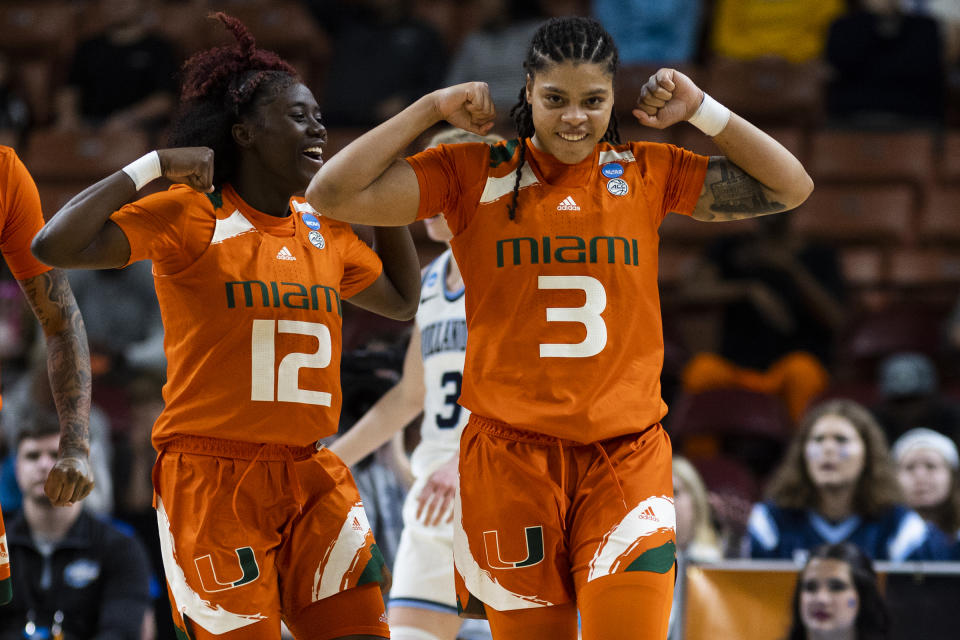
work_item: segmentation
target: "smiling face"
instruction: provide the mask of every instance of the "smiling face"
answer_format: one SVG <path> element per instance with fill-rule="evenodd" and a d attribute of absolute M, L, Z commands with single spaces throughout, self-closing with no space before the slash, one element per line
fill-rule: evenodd
<path fill-rule="evenodd" d="M 815 558 L 809 562 L 800 579 L 800 612 L 803 623 L 808 631 L 824 632 L 848 630 L 854 626 L 859 609 L 860 600 L 851 576 L 850 567 L 842 561 L 828 558 Z"/>
<path fill-rule="evenodd" d="M 313 176 L 322 165 L 322 148 L 327 138 L 326 129 L 321 123 L 320 109 L 311 91 L 301 83 L 292 83 L 282 89 L 272 100 L 266 99 L 256 107 L 253 114 L 244 124 L 238 142 L 243 150 L 244 160 L 255 163 L 258 173 L 264 179 L 282 187 L 285 192 L 292 194 L 303 192 Z"/>
<path fill-rule="evenodd" d="M 566 164 L 575 164 L 583 160 L 593 152 L 595 146 L 605 134 L 609 124 L 613 105 L 613 79 L 605 63 L 577 63 L 565 61 L 550 65 L 528 78 L 526 86 L 526 97 L 531 106 L 535 133 L 533 137 L 534 145 Z"/>
<path fill-rule="evenodd" d="M 948 499 L 951 490 L 952 470 L 942 455 L 933 449 L 925 448 L 916 448 L 904 454 L 898 464 L 898 478 L 904 491 L 907 504 L 911 507 L 920 509 L 936 507 Z"/>
<path fill-rule="evenodd" d="M 865 444 L 852 422 L 845 417 L 827 414 L 818 419 L 811 429 L 805 445 L 804 456 L 808 473 L 814 485 L 819 488 L 843 487 L 855 484 L 864 468 L 865 456 Z"/>

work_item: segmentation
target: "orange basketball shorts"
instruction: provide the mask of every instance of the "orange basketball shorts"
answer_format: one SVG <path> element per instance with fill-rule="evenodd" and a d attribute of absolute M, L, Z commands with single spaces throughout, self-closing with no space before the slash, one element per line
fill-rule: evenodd
<path fill-rule="evenodd" d="M 4 522 L 3 523 L 2 509 L 0 509 L 0 605 L 5 604 L 11 600 L 12 596 L 12 587 L 10 577 L 9 551 L 6 540 Z"/>
<path fill-rule="evenodd" d="M 631 571 L 669 572 L 675 563 L 675 519 L 672 484 L 670 439 L 659 423 L 640 433 L 584 444 L 519 430 L 473 414 L 462 434 L 459 465 L 460 483 L 454 514 L 454 548 L 456 585 L 459 611 L 466 617 L 481 617 L 482 606 L 507 611 L 575 602 L 578 591 L 587 583 L 615 574 Z"/>
<path fill-rule="evenodd" d="M 386 580 L 387 573 L 349 469 L 333 454 L 324 448 L 267 445 L 188 436 L 177 439 L 162 449 L 154 468 L 155 501 L 164 564 L 175 624 L 191 638 L 225 637 L 279 639 L 281 618 L 295 631 L 324 607 L 313 605 L 359 586 Z M 320 638 L 354 634 L 389 636 L 380 589 L 355 589 L 376 599 L 356 608 L 338 608 L 337 615 L 318 628 L 314 623 L 310 638 Z"/>

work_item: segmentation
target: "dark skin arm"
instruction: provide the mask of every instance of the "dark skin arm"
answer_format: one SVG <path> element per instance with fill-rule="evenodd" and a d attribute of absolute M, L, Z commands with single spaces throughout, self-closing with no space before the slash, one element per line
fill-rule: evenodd
<path fill-rule="evenodd" d="M 380 257 L 383 265 L 383 272 L 372 284 L 362 291 L 352 296 L 349 301 L 355 305 L 372 312 L 397 320 L 409 320 L 415 315 L 419 304 L 420 284 L 420 271 L 418 257 L 408 227 L 393 228 L 374 227 L 374 248 Z"/>
<path fill-rule="evenodd" d="M 129 261 L 130 247 L 127 237 L 117 225 L 108 219 L 112 213 L 135 198 L 137 192 L 133 181 L 124 171 L 118 171 L 89 187 L 70 200 L 54 215 L 33 240 L 32 251 L 37 258 L 50 265 L 63 268 L 103 269 L 121 267 Z M 186 184 L 199 191 L 212 191 L 213 151 L 205 146 L 158 150 L 162 175 L 172 181 Z"/>
<path fill-rule="evenodd" d="M 48 374 L 61 428 L 58 459 L 46 480 L 45 491 L 54 506 L 64 506 L 84 499 L 95 486 L 89 459 L 89 419 L 91 396 L 91 378 L 89 353 L 83 321 L 65 274 L 55 269 L 43 274 L 18 281 L 46 337 Z"/>
<path fill-rule="evenodd" d="M 137 197 L 133 180 L 122 171 L 118 171 L 89 187 L 73 198 L 53 217 L 35 238 L 32 245 L 33 252 L 40 260 L 57 267 L 94 269 L 117 268 L 126 264 L 131 256 L 128 238 L 117 225 L 108 219 L 112 213 Z M 414 316 L 419 299 L 419 263 L 408 229 L 376 229 L 374 245 L 383 262 L 383 274 L 367 288 L 352 297 L 350 301 L 358 306 L 391 318 L 405 320 Z M 193 147 L 158 150 L 162 175 L 172 181 L 184 183 L 199 191 L 212 191 L 213 151 L 205 147 Z"/>

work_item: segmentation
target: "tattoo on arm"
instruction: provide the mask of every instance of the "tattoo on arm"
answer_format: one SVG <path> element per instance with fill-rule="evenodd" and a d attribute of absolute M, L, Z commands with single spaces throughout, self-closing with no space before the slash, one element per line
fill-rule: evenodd
<path fill-rule="evenodd" d="M 694 214 L 695 218 L 706 221 L 720 221 L 744 219 L 784 211 L 786 205 L 769 199 L 767 191 L 763 185 L 725 157 L 712 157 L 709 162 L 703 190 Z"/>
<path fill-rule="evenodd" d="M 89 349 L 84 325 L 80 312 L 64 272 L 56 269 L 19 282 L 41 326 L 47 342 L 47 367 L 54 399 L 61 425 L 61 451 L 68 449 L 89 450 L 89 420 L 91 388 L 91 379 Z"/>

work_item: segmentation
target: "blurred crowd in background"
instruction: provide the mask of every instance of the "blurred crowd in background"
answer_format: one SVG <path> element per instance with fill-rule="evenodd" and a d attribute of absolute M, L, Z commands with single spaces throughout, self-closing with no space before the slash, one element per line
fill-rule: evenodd
<path fill-rule="evenodd" d="M 520 61 L 535 26 L 552 15 L 593 15 L 618 41 L 622 63 L 615 109 L 623 138 L 673 143 L 710 155 L 712 142 L 686 123 L 661 132 L 642 128 L 629 113 L 644 81 L 661 65 L 681 69 L 720 101 L 765 129 L 803 160 L 818 187 L 806 205 L 787 214 L 714 226 L 670 215 L 661 227 L 661 289 L 666 348 L 662 385 L 670 411 L 664 422 L 673 440 L 681 563 L 745 557 L 793 559 L 802 565 L 818 544 L 852 540 L 874 560 L 960 560 L 960 301 L 960 2 L 951 0 L 275 0 L 3 0 L 0 4 L 0 143 L 14 147 L 37 181 L 47 218 L 86 185 L 165 143 L 165 128 L 176 106 L 177 69 L 190 52 L 226 42 L 226 33 L 205 15 L 222 9 L 242 19 L 263 46 L 288 58 L 320 100 L 328 133 L 326 156 L 432 89 L 468 80 L 488 81 L 500 118 L 495 132 L 512 137 L 508 113 L 524 82 Z M 91 432 L 97 486 L 85 509 L 123 523 L 150 548 L 157 613 L 147 636 L 172 637 L 152 506 L 150 429 L 162 406 L 163 334 L 148 263 L 116 271 L 71 272 L 69 278 L 85 320 L 93 357 L 94 384 Z M 20 504 L 12 460 L 19 427 L 36 408 L 52 405 L 37 328 L 9 272 L 0 275 L 0 354 L 3 389 L 0 494 L 5 513 Z M 398 379 L 409 327 L 346 306 L 344 310 L 343 431 Z M 405 456 L 417 443 L 414 423 L 400 438 L 354 468 L 380 546 L 390 561 L 401 527 L 400 506 L 410 478 Z M 423 265 L 442 252 L 418 225 L 414 232 Z"/>

